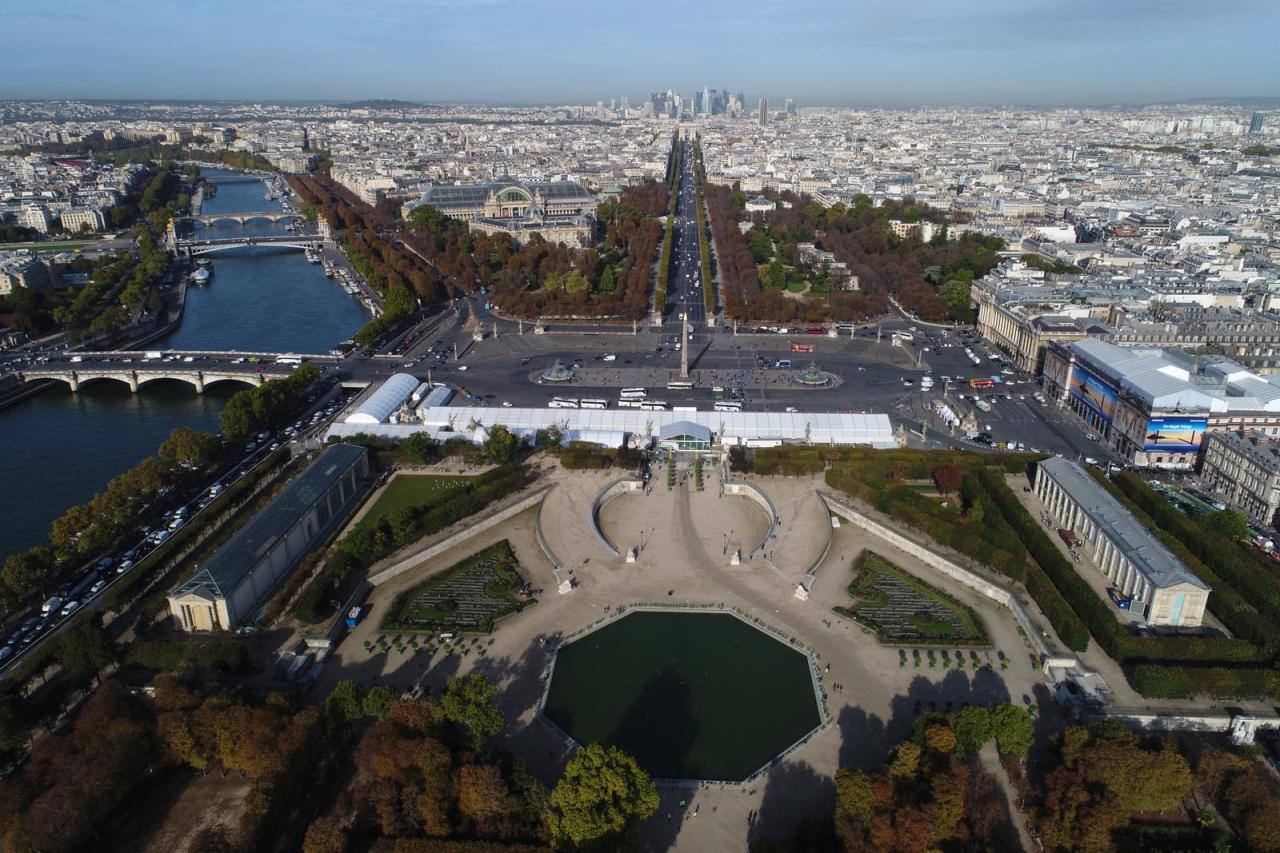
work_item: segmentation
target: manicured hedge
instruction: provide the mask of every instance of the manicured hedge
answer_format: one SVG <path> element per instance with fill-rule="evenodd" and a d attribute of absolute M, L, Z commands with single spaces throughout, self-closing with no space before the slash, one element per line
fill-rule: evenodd
<path fill-rule="evenodd" d="M 1244 667 L 1198 667 L 1145 664 L 1134 667 L 1130 680 L 1133 687 L 1144 696 L 1150 698 L 1190 699 L 1200 694 L 1222 699 L 1259 698 L 1280 695 L 1280 674 L 1273 670 Z"/>
<path fill-rule="evenodd" d="M 202 641 L 139 641 L 127 645 L 124 662 L 157 671 L 170 671 L 190 666 L 232 671 L 242 670 L 246 665 L 248 660 L 246 648 L 242 643 L 231 640 L 210 642 Z"/>

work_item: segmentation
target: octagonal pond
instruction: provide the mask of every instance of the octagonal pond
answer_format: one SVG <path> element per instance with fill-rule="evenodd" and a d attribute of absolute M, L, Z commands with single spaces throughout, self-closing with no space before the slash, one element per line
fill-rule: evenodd
<path fill-rule="evenodd" d="M 550 720 L 580 744 L 600 743 L 619 747 L 630 754 L 655 778 L 742 781 L 819 725 L 820 715 L 807 656 L 731 614 L 718 612 L 642 611 L 631 613 L 560 648 L 543 711 Z"/>

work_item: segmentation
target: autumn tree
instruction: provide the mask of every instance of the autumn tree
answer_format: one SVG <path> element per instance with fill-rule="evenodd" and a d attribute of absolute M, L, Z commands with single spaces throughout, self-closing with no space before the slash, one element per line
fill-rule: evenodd
<path fill-rule="evenodd" d="M 954 493 L 959 487 L 964 476 L 964 471 L 960 466 L 952 464 L 935 467 L 932 473 L 932 478 L 940 494 L 946 495 Z"/>

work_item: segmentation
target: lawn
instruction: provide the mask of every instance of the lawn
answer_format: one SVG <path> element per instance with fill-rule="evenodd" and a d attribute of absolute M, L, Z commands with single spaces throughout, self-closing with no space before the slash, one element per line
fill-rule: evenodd
<path fill-rule="evenodd" d="M 508 540 L 503 540 L 473 555 L 397 596 L 382 626 L 383 630 L 437 632 L 488 632 L 498 618 L 520 610 L 536 601 L 519 572 L 519 564 Z"/>
<path fill-rule="evenodd" d="M 940 590 L 911 575 L 873 552 L 863 550 L 854 562 L 855 577 L 848 590 L 854 600 L 849 606 L 835 608 L 837 613 L 855 620 L 874 631 L 881 642 L 894 645 L 942 643 L 948 645 L 986 645 L 989 641 L 985 628 L 976 613 Z"/>
<path fill-rule="evenodd" d="M 403 508 L 421 505 L 425 501 L 451 489 L 469 482 L 474 478 L 466 476 L 432 475 L 406 475 L 402 474 L 392 479 L 361 522 L 371 525 L 375 525 L 384 518 Z"/>

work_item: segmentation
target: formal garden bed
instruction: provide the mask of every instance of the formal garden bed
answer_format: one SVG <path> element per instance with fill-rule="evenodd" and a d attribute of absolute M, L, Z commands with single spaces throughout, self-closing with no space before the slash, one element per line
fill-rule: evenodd
<path fill-rule="evenodd" d="M 503 540 L 467 558 L 428 580 L 399 594 L 381 626 L 383 631 L 444 632 L 489 632 L 496 620 L 536 602 L 532 591 L 519 573 L 519 564 L 508 540 Z"/>
<path fill-rule="evenodd" d="M 889 645 L 988 646 L 990 641 L 984 625 L 974 611 L 943 592 L 918 579 L 871 551 L 862 551 L 854 562 L 855 577 L 848 589 L 854 601 L 850 606 L 833 608 L 839 614 L 852 619 L 872 630 L 880 642 Z"/>

